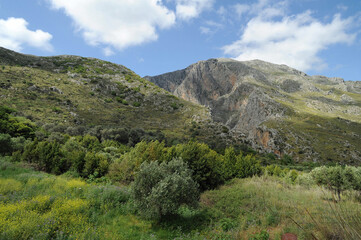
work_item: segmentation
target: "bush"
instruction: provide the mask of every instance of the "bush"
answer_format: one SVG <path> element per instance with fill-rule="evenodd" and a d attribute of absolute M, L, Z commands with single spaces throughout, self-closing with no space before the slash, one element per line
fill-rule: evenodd
<path fill-rule="evenodd" d="M 26 138 L 33 138 L 35 135 L 36 125 L 29 120 L 25 118 L 17 117 L 15 117 L 11 115 L 15 110 L 9 108 L 4 106 L 0 106 L 0 132 L 2 133 L 6 133 L 12 136 L 13 137 L 17 137 L 22 136 Z"/>
<path fill-rule="evenodd" d="M 163 161 L 164 157 L 165 143 L 157 141 L 153 141 L 148 143 L 142 141 L 135 146 L 131 151 L 126 153 L 121 157 L 119 161 L 115 161 L 115 162 L 111 164 L 109 171 L 109 176 L 112 180 L 116 181 L 120 181 L 124 183 L 129 183 L 134 180 L 135 173 L 139 170 L 140 166 L 143 162 L 157 161 Z"/>
<path fill-rule="evenodd" d="M 131 104 L 135 107 L 140 107 L 141 105 L 141 103 L 139 102 L 133 102 L 133 104 Z"/>
<path fill-rule="evenodd" d="M 236 177 L 243 178 L 250 177 L 252 176 L 261 174 L 262 170 L 259 162 L 254 156 L 250 155 L 243 157 L 241 156 L 242 155 L 238 156 L 236 165 L 237 173 Z"/>
<path fill-rule="evenodd" d="M 192 172 L 181 159 L 175 159 L 167 163 L 163 163 L 159 164 L 158 161 L 148 163 L 146 162 L 141 165 L 140 170 L 134 181 L 133 192 L 134 201 L 141 215 L 150 219 L 161 220 L 162 217 L 176 213 L 180 206 L 184 204 L 193 207 L 197 207 L 199 196 L 198 185 L 192 178 Z"/>
<path fill-rule="evenodd" d="M 99 153 L 87 152 L 84 159 L 85 163 L 84 166 L 84 170 L 83 172 L 85 177 L 89 177 L 91 175 L 96 175 L 96 177 L 100 177 L 105 176 L 105 175 L 108 171 L 109 165 L 109 161 L 108 157 L 104 154 L 103 153 Z"/>
<path fill-rule="evenodd" d="M 10 154 L 12 151 L 13 146 L 11 138 L 12 137 L 8 134 L 0 134 L 0 155 Z"/>
<path fill-rule="evenodd" d="M 203 143 L 200 143 L 191 141 L 186 144 L 181 144 L 177 145 L 175 151 L 176 157 L 179 157 L 183 159 L 183 161 L 187 163 L 189 167 L 193 172 L 193 178 L 199 185 L 201 191 L 212 189 L 216 187 L 224 182 L 223 174 L 223 162 L 222 156 L 213 150 L 209 148 L 209 146 Z"/>

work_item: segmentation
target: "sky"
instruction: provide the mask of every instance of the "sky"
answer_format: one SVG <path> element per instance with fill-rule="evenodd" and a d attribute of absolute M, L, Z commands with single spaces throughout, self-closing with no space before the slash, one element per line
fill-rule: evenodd
<path fill-rule="evenodd" d="M 279 64 L 285 64 L 311 75 L 323 75 L 329 77 L 341 77 L 347 80 L 361 80 L 361 0 L 338 1 L 334 0 L 258 0 L 254 1 L 242 0 L 0 0 L 0 46 L 23 53 L 41 56 L 65 55 L 77 55 L 97 58 L 124 65 L 142 76 L 151 76 L 182 69 L 198 61 L 213 58 L 225 57 L 243 61 L 257 59 Z"/>

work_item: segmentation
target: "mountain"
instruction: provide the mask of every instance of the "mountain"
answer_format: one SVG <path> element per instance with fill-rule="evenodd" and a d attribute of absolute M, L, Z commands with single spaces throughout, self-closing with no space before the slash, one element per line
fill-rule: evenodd
<path fill-rule="evenodd" d="M 42 126 L 65 129 L 80 127 L 88 128 L 96 126 L 109 127 L 140 128 L 151 131 L 161 130 L 165 135 L 181 138 L 189 136 L 194 121 L 210 119 L 209 109 L 178 98 L 148 81 L 142 78 L 126 67 L 97 59 L 71 56 L 40 57 L 21 54 L 0 47 L 0 101 L 2 105 L 16 109 L 18 115 L 32 120 Z"/>
<path fill-rule="evenodd" d="M 240 62 L 229 59 L 209 59 L 191 65 L 185 69 L 156 76 L 145 78 L 182 99 L 208 107 L 211 111 L 212 119 L 225 125 L 229 128 L 232 135 L 262 152 L 274 153 L 278 155 L 289 154 L 297 161 L 307 161 L 340 162 L 353 164 L 361 162 L 361 81 L 345 81 L 340 78 L 330 78 L 322 76 L 309 76 L 302 72 L 284 65 L 278 65 L 258 60 Z"/>

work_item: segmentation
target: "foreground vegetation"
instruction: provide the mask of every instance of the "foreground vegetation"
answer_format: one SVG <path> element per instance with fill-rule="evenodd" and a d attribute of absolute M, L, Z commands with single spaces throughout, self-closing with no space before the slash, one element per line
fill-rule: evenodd
<path fill-rule="evenodd" d="M 200 197 L 199 208 L 195 209 L 184 206 L 178 209 L 177 214 L 167 216 L 161 221 L 146 220 L 140 216 L 133 199 L 130 188 L 126 186 L 121 187 L 108 184 L 88 183 L 81 179 L 71 177 L 67 174 L 56 176 L 31 170 L 27 165 L 9 162 L 10 158 L 2 158 L 0 162 L 0 223 L 0 239 L 7 239 L 269 239 L 279 239 L 283 232 L 292 232 L 298 235 L 300 239 L 360 239 L 360 228 L 361 204 L 356 201 L 357 193 L 352 191 L 345 192 L 343 200 L 338 203 L 333 202 L 332 192 L 314 185 L 310 186 L 289 183 L 285 178 L 266 176 L 232 180 L 218 189 L 203 192 Z"/>

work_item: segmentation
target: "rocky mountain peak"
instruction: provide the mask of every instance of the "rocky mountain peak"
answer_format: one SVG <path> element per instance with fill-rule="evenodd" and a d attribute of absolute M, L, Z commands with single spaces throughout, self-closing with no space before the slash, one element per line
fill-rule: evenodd
<path fill-rule="evenodd" d="M 351 134 L 343 134 L 342 139 L 348 142 L 354 142 L 354 149 L 336 153 L 338 158 L 345 157 L 350 159 L 350 161 L 361 160 L 360 150 L 361 144 L 355 137 L 361 135 L 361 107 L 360 82 L 345 81 L 341 78 L 330 78 L 322 76 L 310 76 L 296 69 L 283 65 L 274 64 L 259 60 L 245 61 L 241 62 L 233 59 L 220 58 L 200 61 L 182 70 L 146 78 L 154 83 L 179 97 L 192 102 L 207 106 L 211 109 L 213 121 L 224 123 L 236 135 L 243 137 L 243 141 L 249 142 L 261 151 L 272 152 L 279 154 L 286 153 L 294 155 L 297 159 L 328 160 L 329 154 L 323 153 L 327 147 L 322 141 L 316 148 L 312 141 L 321 141 L 310 129 L 325 121 L 329 124 L 336 124 L 338 129 L 347 128 L 345 121 L 353 122 L 353 129 Z M 328 140 L 331 136 L 327 137 L 328 131 L 325 127 L 321 127 L 320 132 L 325 135 Z M 284 124 L 295 124 L 295 126 L 286 129 Z M 339 123 L 332 123 L 333 119 L 338 119 Z M 342 143 L 335 143 L 336 148 Z"/>

